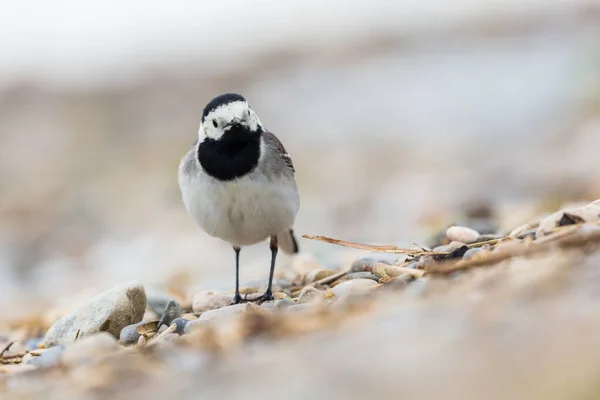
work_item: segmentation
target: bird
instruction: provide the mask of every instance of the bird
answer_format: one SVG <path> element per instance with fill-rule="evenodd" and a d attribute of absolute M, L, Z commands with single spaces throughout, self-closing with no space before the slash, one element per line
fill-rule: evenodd
<path fill-rule="evenodd" d="M 272 285 L 276 259 L 279 247 L 287 254 L 297 254 L 299 250 L 293 228 L 300 204 L 299 193 L 295 178 L 295 168 L 290 156 L 277 136 L 266 129 L 256 113 L 242 95 L 235 93 L 224 93 L 213 98 L 203 109 L 197 140 L 181 160 L 178 171 L 179 185 L 183 202 L 188 213 L 198 226 L 211 236 L 218 238 L 230 244 L 235 252 L 235 293 L 232 304 L 248 301 L 240 296 L 239 284 L 240 254 L 242 247 L 253 245 L 268 239 L 271 253 L 270 269 L 267 288 L 263 295 L 253 301 L 260 303 L 273 300 Z"/>

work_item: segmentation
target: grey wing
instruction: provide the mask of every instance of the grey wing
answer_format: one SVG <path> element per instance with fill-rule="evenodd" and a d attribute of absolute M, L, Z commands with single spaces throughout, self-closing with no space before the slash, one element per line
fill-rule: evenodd
<path fill-rule="evenodd" d="M 283 163 L 284 168 L 286 168 L 288 173 L 293 177 L 295 170 L 291 157 L 288 154 L 285 148 L 281 142 L 273 133 L 269 132 L 264 132 L 263 134 L 264 142 L 266 146 L 273 150 L 272 154 L 274 159 L 269 161 L 279 164 Z"/>
<path fill-rule="evenodd" d="M 198 170 L 198 164 L 196 160 L 197 143 L 194 143 L 194 145 L 186 154 L 181 160 L 179 167 L 179 171 L 180 175 L 191 176 L 196 175 Z"/>

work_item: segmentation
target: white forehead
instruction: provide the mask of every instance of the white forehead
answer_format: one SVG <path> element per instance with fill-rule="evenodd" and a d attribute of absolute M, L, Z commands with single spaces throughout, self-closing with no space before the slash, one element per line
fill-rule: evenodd
<path fill-rule="evenodd" d="M 224 119 L 236 117 L 240 118 L 244 116 L 244 114 L 248 112 L 249 106 L 247 102 L 243 101 L 235 101 L 219 106 L 214 110 L 208 113 L 208 114 L 205 118 L 205 122 L 215 118 L 218 119 Z"/>

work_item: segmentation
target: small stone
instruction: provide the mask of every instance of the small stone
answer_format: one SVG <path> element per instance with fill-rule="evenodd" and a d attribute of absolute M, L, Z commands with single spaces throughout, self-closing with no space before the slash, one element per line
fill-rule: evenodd
<path fill-rule="evenodd" d="M 291 299 L 291 297 L 287 294 L 283 292 L 275 292 L 273 295 L 274 300 L 287 299 Z"/>
<path fill-rule="evenodd" d="M 420 269 L 424 269 L 428 266 L 432 265 L 436 263 L 435 259 L 431 256 L 421 256 L 417 262 L 416 263 L 415 268 Z"/>
<path fill-rule="evenodd" d="M 157 316 L 159 316 L 163 313 L 169 302 L 175 301 L 174 297 L 170 293 L 160 291 L 148 290 L 147 293 L 147 305 L 153 313 Z"/>
<path fill-rule="evenodd" d="M 466 260 L 470 259 L 476 255 L 484 251 L 482 248 L 471 248 L 463 255 L 463 259 Z"/>
<path fill-rule="evenodd" d="M 466 245 L 463 242 L 453 241 L 452 242 L 446 245 L 439 246 L 432 249 L 435 252 L 446 253 L 450 253 Z"/>
<path fill-rule="evenodd" d="M 172 300 L 167 303 L 167 304 L 163 313 L 162 314 L 158 324 L 159 328 L 163 326 L 170 326 L 172 321 L 176 318 L 180 317 L 182 314 L 182 309 L 176 301 Z"/>
<path fill-rule="evenodd" d="M 364 257 L 356 260 L 352 263 L 350 268 L 350 272 L 363 272 L 365 271 L 367 267 L 369 267 L 376 262 L 374 258 L 370 257 Z"/>
<path fill-rule="evenodd" d="M 480 235 L 479 232 L 467 227 L 459 226 L 452 226 L 446 230 L 446 235 L 450 241 L 455 241 L 460 242 L 464 244 L 468 244 L 475 243 L 478 239 Z"/>
<path fill-rule="evenodd" d="M 161 325 L 158 329 L 156 333 L 156 335 L 160 335 L 161 334 L 165 331 L 171 326 L 168 325 Z"/>
<path fill-rule="evenodd" d="M 465 247 L 465 243 L 458 241 L 452 241 L 451 243 L 447 245 L 449 253 L 463 247 L 464 245 Z"/>
<path fill-rule="evenodd" d="M 189 323 L 185 325 L 184 330 L 184 334 L 188 334 L 192 332 L 202 326 L 209 324 L 209 320 L 202 320 L 198 319 L 193 321 L 189 321 Z"/>
<path fill-rule="evenodd" d="M 98 332 L 105 331 L 117 337 L 125 326 L 141 321 L 146 307 L 146 297 L 144 288 L 139 282 L 129 282 L 117 286 L 94 297 L 89 301 L 54 323 L 48 331 L 44 340 L 47 348 L 60 343 L 72 343 L 76 337 L 81 338 Z"/>
<path fill-rule="evenodd" d="M 240 304 L 232 305 L 225 307 L 217 309 L 207 311 L 201 314 L 197 321 L 209 321 L 239 314 L 245 311 L 247 307 L 247 304 L 242 303 Z"/>
<path fill-rule="evenodd" d="M 318 269 L 316 270 L 310 271 L 309 273 L 305 275 L 303 282 L 305 285 L 320 280 L 337 273 L 338 272 L 334 270 L 322 269 Z"/>
<path fill-rule="evenodd" d="M 583 206 L 564 209 L 557 212 L 543 219 L 540 223 L 536 233 L 537 238 L 550 234 L 556 227 L 576 224 L 594 222 L 600 219 L 600 205 L 594 202 Z"/>
<path fill-rule="evenodd" d="M 292 305 L 286 308 L 286 311 L 289 312 L 299 312 L 304 311 L 313 307 L 313 305 L 306 303 L 302 304 L 298 304 Z"/>
<path fill-rule="evenodd" d="M 521 237 L 526 234 L 528 234 L 533 231 L 534 234 L 538 226 L 538 223 L 527 223 L 516 228 L 510 232 L 509 237 Z"/>
<path fill-rule="evenodd" d="M 366 291 L 368 289 L 378 285 L 378 283 L 370 279 L 355 279 L 351 280 L 342 282 L 334 287 L 332 291 L 335 296 L 340 297 L 353 293 Z"/>
<path fill-rule="evenodd" d="M 366 271 L 370 272 L 372 265 L 376 263 L 380 263 L 391 264 L 389 260 L 384 259 L 378 260 L 373 257 L 364 257 L 358 259 L 353 262 L 350 268 L 350 272 L 362 272 Z"/>
<path fill-rule="evenodd" d="M 493 249 L 494 252 L 505 252 L 512 255 L 517 255 L 522 253 L 524 249 L 524 245 L 520 241 L 516 240 L 506 240 L 497 244 Z"/>
<path fill-rule="evenodd" d="M 285 298 L 283 299 L 275 300 L 274 305 L 276 309 L 284 309 L 297 304 L 290 298 Z"/>
<path fill-rule="evenodd" d="M 197 293 L 194 297 L 193 302 L 193 311 L 196 313 L 200 313 L 228 306 L 233 302 L 233 295 L 222 292 L 218 292 L 209 290 L 205 290 Z"/>
<path fill-rule="evenodd" d="M 445 256 L 443 256 L 443 259 L 449 259 L 462 258 L 467 251 L 469 250 L 468 246 L 464 245 L 460 246 L 462 247 L 458 247 L 452 250 Z M 459 243 L 457 242 L 452 242 L 455 243 Z"/>
<path fill-rule="evenodd" d="M 308 286 L 303 288 L 298 297 L 298 304 L 302 304 L 322 301 L 326 299 L 326 292 L 322 291 L 310 286 Z"/>
<path fill-rule="evenodd" d="M 33 356 L 30 354 L 23 358 L 23 364 L 28 365 L 32 365 L 44 368 L 51 367 L 59 364 L 62 360 L 63 355 L 65 351 L 65 346 L 61 344 L 56 346 L 49 349 L 41 350 L 37 350 L 41 354 L 38 356 Z"/>
<path fill-rule="evenodd" d="M 185 313 L 180 317 L 186 319 L 190 321 L 198 319 L 197 318 L 197 316 L 195 314 L 189 313 Z"/>
<path fill-rule="evenodd" d="M 478 239 L 477 241 L 478 243 L 501 239 L 505 236 L 504 235 L 488 234 L 481 234 Z"/>
<path fill-rule="evenodd" d="M 167 333 L 162 339 L 163 341 L 168 342 L 175 340 L 176 340 L 179 338 L 180 334 L 176 333 Z"/>
<path fill-rule="evenodd" d="M 179 335 L 183 335 L 185 331 L 186 326 L 190 321 L 184 318 L 177 318 L 172 321 L 173 322 L 171 323 L 176 325 L 176 329 L 174 333 L 178 334 Z"/>
<path fill-rule="evenodd" d="M 348 280 L 357 279 L 370 279 L 374 281 L 378 281 L 379 279 L 377 276 L 370 272 L 354 272 L 356 273 L 351 273 L 346 276 L 347 281 Z"/>
<path fill-rule="evenodd" d="M 24 345 L 25 350 L 29 351 L 33 350 L 38 349 L 40 344 L 43 343 L 43 337 L 38 337 L 40 338 L 32 338 L 27 340 Z M 14 350 L 14 346 L 10 348 Z"/>
<path fill-rule="evenodd" d="M 381 263 L 377 263 L 372 266 L 372 273 L 377 277 L 381 279 L 388 280 L 391 278 L 396 277 L 403 273 L 398 267 Z"/>
<path fill-rule="evenodd" d="M 99 332 L 77 341 L 68 347 L 64 353 L 63 359 L 65 364 L 73 366 L 80 365 L 93 361 L 99 357 L 112 353 L 119 350 L 119 347 L 114 337 L 110 334 L 106 332 Z"/>
<path fill-rule="evenodd" d="M 140 335 L 137 330 L 138 326 L 140 326 L 146 323 L 146 321 L 141 321 L 141 322 L 134 324 L 129 325 L 123 328 L 120 333 L 119 341 L 122 345 L 127 346 L 137 344 L 139 339 Z"/>
<path fill-rule="evenodd" d="M 414 269 L 418 268 L 418 262 L 414 261 L 411 262 L 403 266 L 406 268 Z"/>

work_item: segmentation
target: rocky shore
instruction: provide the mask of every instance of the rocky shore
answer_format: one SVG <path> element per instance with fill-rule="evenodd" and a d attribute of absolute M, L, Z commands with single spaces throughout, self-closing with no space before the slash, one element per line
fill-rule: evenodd
<path fill-rule="evenodd" d="M 0 389 L 1 399 L 136 398 L 165 398 L 192 399 L 200 396 L 224 398 L 328 398 L 332 396 L 348 398 L 409 396 L 413 398 L 593 398 L 597 385 L 597 360 L 600 355 L 600 315 L 596 305 L 600 295 L 600 199 L 591 203 L 575 204 L 506 232 L 474 226 L 450 226 L 431 239 L 429 246 L 411 249 L 354 243 L 325 237 L 304 237 L 369 251 L 370 255 L 331 269 L 304 253 L 295 258 L 291 270 L 279 272 L 274 284 L 275 300 L 258 305 L 251 302 L 231 306 L 233 291 L 204 290 L 186 297 L 170 293 L 148 293 L 141 282 L 124 282 L 65 310 L 43 310 L 39 315 L 3 322 L 0 332 Z M 242 292 L 249 300 L 263 292 L 267 279 L 244 282 Z"/>

